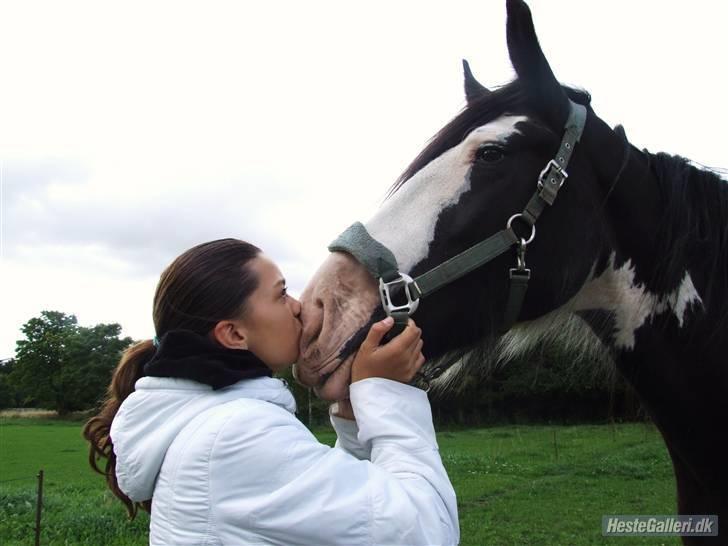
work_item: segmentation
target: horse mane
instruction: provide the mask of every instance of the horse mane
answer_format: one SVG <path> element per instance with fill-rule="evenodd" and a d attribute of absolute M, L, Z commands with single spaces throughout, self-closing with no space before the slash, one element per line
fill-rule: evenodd
<path fill-rule="evenodd" d="M 661 152 L 654 154 L 644 151 L 649 166 L 656 178 L 663 198 L 663 217 L 660 223 L 661 231 L 658 237 L 658 254 L 663 259 L 657 268 L 659 272 L 658 285 L 667 290 L 672 289 L 679 284 L 686 269 L 698 265 L 705 280 L 701 295 L 703 302 L 722 303 L 728 295 L 728 182 L 709 170 L 699 168 L 686 158 Z M 721 318 L 721 322 L 728 321 L 728 312 Z"/>
<path fill-rule="evenodd" d="M 397 179 L 388 192 L 387 199 L 393 195 L 415 174 L 433 160 L 464 140 L 467 135 L 475 129 L 509 113 L 525 113 L 532 117 L 539 117 L 533 105 L 533 99 L 527 94 L 520 81 L 516 79 L 503 86 L 496 88 L 486 95 L 468 104 L 446 125 L 431 138 L 425 147 Z M 591 98 L 589 93 L 583 90 L 562 86 L 569 98 L 580 104 L 589 105 Z"/>

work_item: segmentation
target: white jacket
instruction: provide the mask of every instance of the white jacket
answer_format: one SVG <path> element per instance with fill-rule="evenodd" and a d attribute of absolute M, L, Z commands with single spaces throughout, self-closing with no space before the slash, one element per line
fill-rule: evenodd
<path fill-rule="evenodd" d="M 335 449 L 320 443 L 295 416 L 295 399 L 281 380 L 265 377 L 247 380 L 217 391 L 199 383 L 182 379 L 144 377 L 136 383 L 136 389 L 123 403 L 112 424 L 110 433 L 117 459 L 116 473 L 119 487 L 135 502 L 153 497 L 149 544 L 179 545 L 186 544 L 223 545 L 264 544 L 297 545 L 453 545 L 460 541 L 455 493 L 440 459 L 427 394 L 417 388 L 381 378 L 371 378 L 351 384 L 350 395 L 357 422 L 331 417 L 338 438 Z"/>

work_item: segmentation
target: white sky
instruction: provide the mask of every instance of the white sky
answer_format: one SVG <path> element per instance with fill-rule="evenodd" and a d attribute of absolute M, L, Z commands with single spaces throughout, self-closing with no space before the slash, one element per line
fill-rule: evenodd
<path fill-rule="evenodd" d="M 493 86 L 512 79 L 505 39 L 505 1 L 482 0 L 478 2 L 118 2 L 0 2 L 0 357 L 12 356 L 20 325 L 46 308 L 76 314 L 83 325 L 118 321 L 134 339 L 152 336 L 151 301 L 159 273 L 177 254 L 199 242 L 225 236 L 244 238 L 262 247 L 282 267 L 293 293 L 298 293 L 326 255 L 326 245 L 353 220 L 367 220 L 393 181 L 429 138 L 464 106 L 460 60 L 467 57 L 482 84 Z M 676 153 L 710 166 L 728 168 L 725 129 L 728 125 L 725 28 L 728 23 L 728 4 L 723 1 L 617 1 L 539 0 L 530 2 L 541 44 L 559 80 L 590 90 L 595 110 L 610 124 L 622 123 L 635 146 Z"/>

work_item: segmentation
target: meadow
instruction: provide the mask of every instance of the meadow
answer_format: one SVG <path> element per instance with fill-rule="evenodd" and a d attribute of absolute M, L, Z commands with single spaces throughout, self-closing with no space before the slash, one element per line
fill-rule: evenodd
<path fill-rule="evenodd" d="M 625 544 L 680 544 L 679 538 L 601 537 L 601 516 L 608 514 L 675 514 L 675 490 L 670 460 L 658 432 L 649 424 L 613 425 L 545 426 L 500 426 L 487 428 L 442 430 L 437 434 L 442 458 L 457 493 L 463 545 L 508 544 L 560 545 Z M 0 543 L 4 546 L 33 544 L 35 519 L 36 475 L 41 467 L 45 473 L 41 543 L 55 545 L 147 545 L 148 515 L 142 514 L 130 523 L 123 507 L 105 488 L 102 477 L 92 472 L 87 463 L 87 449 L 80 435 L 81 423 L 48 419 L 0 418 Z M 329 428 L 314 430 L 320 440 L 332 446 L 335 438 Z"/>

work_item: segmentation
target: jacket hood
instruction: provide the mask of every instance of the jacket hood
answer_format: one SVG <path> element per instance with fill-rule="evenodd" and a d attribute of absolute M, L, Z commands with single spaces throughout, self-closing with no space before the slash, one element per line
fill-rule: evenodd
<path fill-rule="evenodd" d="M 151 500 L 157 477 L 168 449 L 182 429 L 195 417 L 206 410 L 240 398 L 248 398 L 266 401 L 277 405 L 292 413 L 296 411 L 295 399 L 283 381 L 277 378 L 265 377 L 244 380 L 225 388 L 213 391 L 211 387 L 191 380 L 153 377 L 143 377 L 136 382 L 134 392 L 123 402 L 112 423 L 110 434 L 116 459 L 116 475 L 119 488 L 133 501 Z"/>

